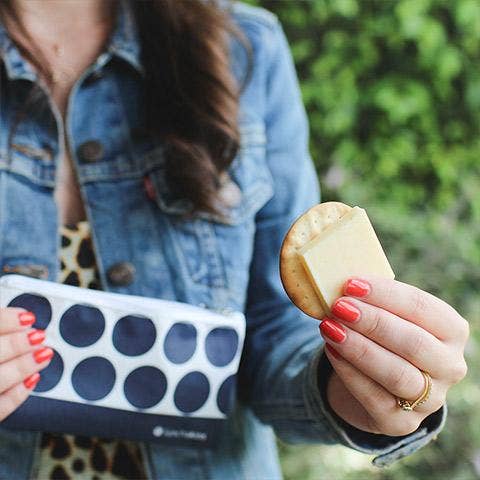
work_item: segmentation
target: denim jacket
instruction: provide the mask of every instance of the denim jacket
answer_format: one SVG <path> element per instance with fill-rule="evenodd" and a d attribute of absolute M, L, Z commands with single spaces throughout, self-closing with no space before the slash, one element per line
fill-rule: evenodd
<path fill-rule="evenodd" d="M 415 433 L 401 438 L 367 434 L 345 424 L 331 412 L 323 395 L 330 368 L 324 356 L 317 321 L 307 317 L 291 304 L 281 286 L 278 271 L 278 256 L 281 242 L 290 225 L 300 214 L 320 200 L 317 177 L 308 152 L 308 128 L 292 61 L 284 34 L 275 16 L 264 10 L 236 3 L 230 6 L 233 19 L 253 47 L 253 70 L 240 99 L 241 148 L 229 170 L 230 178 L 241 194 L 224 219 L 202 214 L 190 220 L 180 220 L 186 204 L 174 196 L 165 177 L 162 145 L 147 139 L 142 134 L 142 117 L 140 108 L 142 68 L 135 22 L 127 4 L 122 2 L 113 36 L 103 53 L 81 75 L 70 94 L 65 125 L 46 93 L 9 139 L 16 112 L 23 105 L 37 76 L 0 26 L 0 242 L 0 270 L 42 277 L 53 281 L 57 278 L 58 238 L 57 212 L 53 194 L 56 167 L 62 157 L 61 140 L 65 128 L 93 236 L 93 241 L 104 290 L 180 301 L 216 309 L 244 310 L 247 320 L 247 334 L 239 376 L 239 400 L 226 434 L 216 449 L 180 448 L 142 444 L 151 478 L 194 479 L 272 479 L 281 477 L 274 435 L 287 442 L 340 443 L 376 456 L 376 464 L 383 465 L 412 452 L 429 442 L 444 425 L 445 408 L 430 416 Z M 20 480 L 35 477 L 39 433 L 12 431 L 0 426 L 0 478 Z M 242 49 L 232 44 L 232 70 L 240 77 L 245 70 L 246 60 Z M 145 189 L 145 176 L 153 188 Z"/>

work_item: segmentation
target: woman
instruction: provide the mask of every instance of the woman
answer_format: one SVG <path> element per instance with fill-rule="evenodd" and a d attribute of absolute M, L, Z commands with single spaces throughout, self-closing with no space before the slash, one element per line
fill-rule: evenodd
<path fill-rule="evenodd" d="M 317 321 L 300 314 L 283 293 L 276 266 L 282 238 L 296 217 L 319 200 L 315 173 L 307 151 L 307 125 L 288 48 L 279 24 L 269 12 L 239 4 L 162 0 L 141 2 L 105 0 L 62 1 L 8 0 L 1 5 L 0 203 L 1 263 L 4 272 L 16 272 L 84 286 L 99 284 L 106 290 L 246 311 L 247 333 L 239 377 L 239 401 L 219 446 L 213 449 L 177 448 L 123 441 L 21 432 L 0 428 L 0 478 L 64 478 L 82 473 L 133 478 L 276 478 L 280 476 L 273 432 L 286 441 L 340 443 L 377 455 L 376 464 L 387 464 L 421 447 L 437 434 L 444 422 L 446 391 L 466 374 L 463 350 L 468 334 L 468 324 L 449 305 L 417 288 L 397 282 L 369 278 L 351 279 L 333 309 L 335 318 L 322 322 L 321 334 L 329 346 L 324 355 Z M 0 323 L 0 420 L 4 419 L 26 400 L 53 356 L 42 333 L 32 329 L 34 315 L 16 308 L 5 308 Z M 68 252 L 57 248 L 59 233 L 71 238 L 81 232 L 86 245 L 91 231 L 96 268 L 86 261 L 89 272 L 58 271 Z M 425 371 L 434 382 L 429 400 L 411 411 L 400 409 L 396 398 L 416 400 L 426 388 Z"/>

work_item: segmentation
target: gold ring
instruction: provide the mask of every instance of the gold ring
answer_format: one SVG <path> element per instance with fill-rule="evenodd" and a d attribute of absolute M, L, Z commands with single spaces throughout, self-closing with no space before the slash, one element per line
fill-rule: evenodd
<path fill-rule="evenodd" d="M 432 378 L 427 372 L 420 370 L 424 378 L 425 384 L 424 390 L 420 396 L 416 400 L 412 402 L 401 398 L 397 398 L 397 402 L 399 407 L 406 411 L 413 411 L 417 406 L 422 404 L 426 402 L 430 395 L 432 388 Z"/>

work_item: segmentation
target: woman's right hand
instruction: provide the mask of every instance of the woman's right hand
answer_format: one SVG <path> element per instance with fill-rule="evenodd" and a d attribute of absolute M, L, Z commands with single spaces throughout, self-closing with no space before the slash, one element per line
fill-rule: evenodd
<path fill-rule="evenodd" d="M 46 334 L 43 330 L 36 330 L 31 328 L 35 320 L 34 314 L 19 308 L 10 308 L 0 308 L 0 423 L 23 403 L 40 379 L 39 371 L 45 368 L 50 362 L 54 352 L 51 348 L 41 346 Z"/>

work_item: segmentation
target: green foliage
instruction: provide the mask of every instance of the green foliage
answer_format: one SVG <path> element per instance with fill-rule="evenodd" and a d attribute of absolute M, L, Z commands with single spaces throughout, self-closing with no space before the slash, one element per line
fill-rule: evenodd
<path fill-rule="evenodd" d="M 451 391 L 449 398 L 449 420 L 438 440 L 414 455 L 385 470 L 372 469 L 363 455 L 340 447 L 281 447 L 284 472 L 287 479 L 374 479 L 403 480 L 428 478 L 466 480 L 480 477 L 480 300 L 478 293 L 480 273 L 480 0 L 250 0 L 278 14 L 290 41 L 311 126 L 311 151 L 318 170 L 324 200 L 336 199 L 367 208 L 399 279 L 414 284 L 439 296 L 455 306 L 471 322 L 472 334 L 467 350 L 469 377 Z"/>

